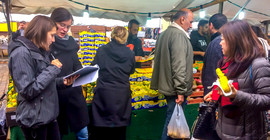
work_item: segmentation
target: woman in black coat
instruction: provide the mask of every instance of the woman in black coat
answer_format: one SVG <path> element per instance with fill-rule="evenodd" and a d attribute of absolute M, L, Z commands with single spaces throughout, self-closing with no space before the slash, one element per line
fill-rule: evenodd
<path fill-rule="evenodd" d="M 59 101 L 60 109 L 60 113 L 58 117 L 58 121 L 61 135 L 68 133 L 68 127 L 72 131 L 76 133 L 77 139 L 82 140 L 88 139 L 88 133 L 87 126 L 89 123 L 89 118 L 88 111 L 85 99 L 83 95 L 81 86 L 76 87 L 72 87 L 62 90 L 58 89 Z M 57 27 L 56 35 L 55 40 L 51 47 L 51 51 L 55 58 L 59 59 L 63 64 L 62 70 L 58 77 L 62 77 L 72 73 L 78 69 L 83 68 L 78 58 L 77 53 L 79 47 L 73 37 L 66 35 L 73 21 L 72 15 L 64 8 L 58 8 L 53 11 L 51 15 L 51 19 L 56 23 Z"/>
<path fill-rule="evenodd" d="M 135 69 L 135 55 L 125 44 L 127 40 L 128 34 L 127 30 L 123 27 L 115 27 L 111 35 L 112 41 L 105 45 L 99 48 L 96 55 L 92 65 L 98 64 L 100 68 L 99 73 L 99 77 L 97 81 L 97 85 L 94 90 L 94 94 L 92 106 L 93 126 L 94 124 L 93 138 L 96 140 L 110 139 L 119 140 L 124 140 L 126 136 L 126 126 L 130 125 L 131 111 L 131 93 L 129 79 L 130 74 L 134 73 Z"/>

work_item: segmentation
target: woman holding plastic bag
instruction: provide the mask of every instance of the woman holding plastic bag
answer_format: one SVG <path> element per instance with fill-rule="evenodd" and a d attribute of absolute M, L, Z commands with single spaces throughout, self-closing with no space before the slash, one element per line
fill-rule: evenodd
<path fill-rule="evenodd" d="M 205 101 L 217 100 L 221 95 L 221 101 L 218 108 L 218 119 L 216 129 L 218 136 L 223 140 L 239 139 L 262 140 L 267 140 L 267 131 L 265 111 L 270 109 L 270 64 L 264 57 L 265 54 L 263 48 L 255 34 L 252 30 L 249 24 L 245 21 L 233 21 L 224 25 L 221 30 L 222 38 L 220 45 L 222 46 L 222 50 L 225 57 L 218 64 L 219 67 L 228 79 L 233 81 L 230 85 L 230 91 L 225 95 L 222 90 L 218 87 L 204 97 Z"/>

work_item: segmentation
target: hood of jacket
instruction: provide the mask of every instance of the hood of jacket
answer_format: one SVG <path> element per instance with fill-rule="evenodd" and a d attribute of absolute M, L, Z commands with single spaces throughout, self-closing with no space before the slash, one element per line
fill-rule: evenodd
<path fill-rule="evenodd" d="M 127 46 L 126 48 L 126 44 L 121 44 L 117 43 L 113 38 L 112 41 L 107 44 L 105 48 L 104 46 L 104 50 L 110 58 L 117 62 L 122 63 L 126 62 L 129 58 L 130 56 L 126 54 L 130 51 L 131 53 L 131 51 Z"/>
<path fill-rule="evenodd" d="M 67 39 L 63 39 L 59 37 L 56 34 L 55 38 L 55 42 L 53 42 L 51 46 L 51 50 L 68 51 L 77 51 L 79 50 L 79 46 L 76 42 L 73 37 L 68 36 Z"/>
<path fill-rule="evenodd" d="M 26 47 L 31 51 L 39 53 L 41 53 L 41 51 L 34 43 L 23 36 L 15 36 L 15 38 L 14 36 L 8 46 L 8 54 L 11 54 L 12 52 L 12 51 L 21 46 L 25 46 Z"/>

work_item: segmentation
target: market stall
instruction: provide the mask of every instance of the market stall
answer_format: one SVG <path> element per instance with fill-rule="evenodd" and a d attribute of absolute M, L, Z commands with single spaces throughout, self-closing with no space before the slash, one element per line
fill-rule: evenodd
<path fill-rule="evenodd" d="M 197 19 L 200 5 L 205 8 L 212 3 L 219 3 L 219 0 L 212 0 L 205 1 L 191 0 L 193 1 L 186 0 L 165 2 L 163 1 L 148 1 L 144 3 L 136 1 L 129 3 L 126 2 L 120 3 L 120 1 L 112 3 L 108 1 L 95 2 L 81 1 L 81 3 L 71 0 L 64 2 L 60 0 L 55 1 L 37 2 L 22 0 L 15 0 L 11 2 L 12 7 L 12 12 L 17 13 L 23 13 L 27 14 L 34 13 L 39 13 L 48 14 L 56 7 L 63 6 L 67 7 L 74 15 L 81 15 L 86 5 L 90 6 L 92 8 L 91 15 L 95 17 L 117 19 L 127 21 L 134 18 L 139 20 L 144 25 L 149 14 L 156 17 L 162 16 L 166 14 L 170 16 L 177 10 L 186 7 L 193 9 L 197 8 L 198 12 L 194 12 Z M 149 66 L 151 61 L 144 62 L 148 68 L 136 69 L 136 73 L 130 76 L 130 80 L 132 93 L 132 121 L 127 130 L 127 138 L 136 140 L 137 139 L 159 139 L 162 131 L 166 112 L 166 101 L 163 95 L 149 88 L 149 84 L 151 80 L 151 74 L 152 70 Z M 79 33 L 80 46 L 80 50 L 78 53 L 80 60 L 83 65 L 90 65 L 93 60 L 98 48 L 106 43 L 106 28 L 104 32 L 94 32 L 84 31 Z M 203 64 L 197 61 L 194 65 L 194 79 L 193 94 L 188 97 L 188 105 L 186 106 L 185 113 L 189 127 L 191 127 L 198 114 L 199 103 L 203 102 L 203 87 L 201 84 L 201 69 Z M 10 80 L 7 109 L 7 124 L 10 128 L 11 133 L 10 138 L 19 140 L 23 138 L 20 128 L 17 125 L 15 120 L 16 100 L 17 93 L 13 86 L 12 80 Z M 155 40 L 157 37 L 159 29 L 145 29 L 144 50 L 145 51 L 150 53 L 154 48 Z M 255 4 L 249 4 L 245 10 L 249 12 L 248 16 L 252 19 L 270 19 L 266 12 L 261 11 L 261 6 L 255 6 L 258 2 Z M 231 19 L 239 9 L 239 5 L 243 5 L 244 2 L 240 2 L 235 0 L 223 0 L 225 7 L 224 13 Z M 93 98 L 93 88 L 95 87 L 95 83 L 91 83 L 83 86 L 83 92 L 89 107 L 87 108 L 91 109 L 91 101 Z M 207 15 L 212 15 L 217 12 L 218 6 L 217 4 L 209 9 Z M 75 139 L 74 133 L 71 133 L 62 139 Z M 234 11 L 227 7 L 233 7 L 234 4 Z M 259 3 L 265 3 L 267 0 L 263 0 Z M 134 7 L 130 10 L 130 5 L 134 5 Z M 145 9 L 142 12 L 141 9 Z M 46 4 L 51 3 L 51 5 Z"/>

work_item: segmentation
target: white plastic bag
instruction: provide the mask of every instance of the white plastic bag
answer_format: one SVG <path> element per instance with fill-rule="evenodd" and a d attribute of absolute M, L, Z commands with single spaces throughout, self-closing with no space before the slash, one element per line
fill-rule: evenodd
<path fill-rule="evenodd" d="M 5 100 L 1 101 L 3 102 L 0 101 L 1 102 L 0 105 L 1 105 L 0 110 L 0 126 L 4 126 L 6 117 L 5 112 L 6 114 L 7 101 Z"/>
<path fill-rule="evenodd" d="M 184 138 L 190 138 L 190 133 L 189 128 L 186 121 L 182 107 L 183 106 L 179 106 L 181 105 L 176 104 L 175 108 L 169 123 L 168 125 L 168 129 L 167 134 L 168 136 L 175 139 Z"/>

